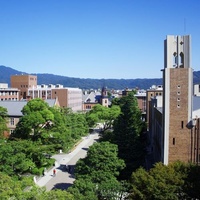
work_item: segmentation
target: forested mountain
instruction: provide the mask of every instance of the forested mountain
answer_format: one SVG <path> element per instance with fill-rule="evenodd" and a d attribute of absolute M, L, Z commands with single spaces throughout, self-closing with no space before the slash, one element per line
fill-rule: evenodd
<path fill-rule="evenodd" d="M 148 79 L 149 78 L 143 79 L 97 79 L 85 78 L 87 79 L 80 78 L 76 78 L 70 77 L 51 74 L 46 73 L 42 74 L 37 73 L 39 74 L 33 74 L 38 76 L 38 84 L 60 84 L 65 86 L 66 87 L 77 87 L 83 89 L 92 89 L 90 88 L 96 89 L 104 87 L 102 86 L 106 86 L 110 89 L 117 89 L 134 88 L 147 89 L 151 87 L 153 85 L 162 85 L 162 78 Z M 18 71 L 12 68 L 0 65 L 0 82 L 3 83 L 8 83 L 10 86 L 10 76 L 12 75 L 19 74 L 17 75 L 24 74 L 28 74 L 25 72 Z M 200 71 L 196 71 L 198 72 L 194 72 L 194 83 L 200 83 Z"/>

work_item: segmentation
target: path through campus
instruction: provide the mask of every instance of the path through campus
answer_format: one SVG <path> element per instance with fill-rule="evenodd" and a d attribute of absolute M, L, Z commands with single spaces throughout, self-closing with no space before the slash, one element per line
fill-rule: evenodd
<path fill-rule="evenodd" d="M 70 153 L 66 154 L 61 153 L 53 156 L 52 157 L 56 159 L 55 166 L 55 167 L 48 171 L 43 177 L 39 178 L 39 180 L 35 180 L 36 184 L 41 187 L 44 186 L 46 187 L 47 191 L 49 191 L 53 189 L 66 189 L 73 184 L 74 180 L 74 168 L 76 163 L 80 158 L 84 158 L 85 157 L 87 153 L 88 147 L 98 140 L 99 136 L 98 132 L 94 132 L 87 137 L 83 137 L 83 138 L 82 142 L 78 144 L 74 150 Z M 54 168 L 56 170 L 56 174 L 54 177 L 53 172 Z M 69 167 L 68 171 L 66 170 L 66 166 L 70 166 Z"/>

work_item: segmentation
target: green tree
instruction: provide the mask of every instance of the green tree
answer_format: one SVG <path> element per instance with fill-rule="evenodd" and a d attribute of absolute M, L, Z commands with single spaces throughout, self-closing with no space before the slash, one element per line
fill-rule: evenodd
<path fill-rule="evenodd" d="M 94 196 L 95 196 L 99 199 L 113 199 L 115 195 L 118 195 L 122 190 L 121 184 L 117 180 L 119 173 L 125 166 L 124 161 L 118 158 L 118 153 L 117 146 L 108 142 L 99 142 L 101 143 L 96 143 L 91 146 L 88 151 L 87 157 L 79 160 L 76 166 L 76 180 L 71 190 L 75 194 L 79 194 L 79 196 L 87 196 L 88 199 L 95 199 Z"/>
<path fill-rule="evenodd" d="M 121 98 L 118 101 L 114 102 L 119 105 L 121 109 L 121 113 L 118 117 L 114 122 L 113 140 L 112 142 L 118 145 L 119 151 L 119 157 L 123 159 L 126 163 L 126 167 L 121 174 L 121 178 L 124 179 L 128 179 L 133 171 L 144 164 L 144 159 L 145 151 L 144 153 L 145 142 L 143 136 L 142 138 L 145 128 L 145 124 L 142 120 L 141 117 L 142 115 L 137 103 L 137 98 L 133 95 L 136 93 L 132 92 L 131 91 L 128 95 Z"/>
<path fill-rule="evenodd" d="M 184 183 L 183 190 L 186 195 L 187 199 L 200 199 L 200 189 L 199 191 L 200 185 L 200 166 L 198 165 L 193 164 L 189 164 L 185 166 L 187 167 L 180 167 L 176 170 L 183 171 L 181 172 L 187 174 L 187 175 L 184 179 Z"/>
<path fill-rule="evenodd" d="M 163 165 L 162 163 L 158 163 L 148 172 L 146 171 L 142 168 L 140 168 L 133 173 L 131 177 L 131 182 L 132 188 L 130 194 L 130 199 L 153 200 L 172 200 L 185 199 L 185 193 L 183 189 L 184 184 L 184 180 L 187 176 L 186 170 L 180 170 L 180 168 L 185 169 L 188 167 L 184 166 L 185 165 L 178 162 L 177 163 L 173 163 L 168 165 Z"/>
<path fill-rule="evenodd" d="M 60 190 L 56 190 L 46 191 L 46 189 L 45 188 L 33 187 L 31 189 L 25 192 L 23 192 L 23 194 L 20 199 L 27 200 L 75 200 L 73 196 L 73 195 L 66 191 Z"/>
<path fill-rule="evenodd" d="M 19 198 L 22 194 L 22 188 L 20 182 L 12 179 L 11 177 L 3 173 L 0 173 L 0 199 L 11 199 L 11 197 L 16 197 L 16 199 L 21 199 Z"/>
<path fill-rule="evenodd" d="M 101 122 L 103 125 L 103 131 L 107 130 L 108 129 L 112 128 L 113 123 L 115 119 L 119 116 L 120 112 L 120 107 L 116 105 L 110 107 L 106 107 L 99 104 L 95 106 L 94 106 L 90 112 L 88 113 L 87 118 L 88 123 L 90 127 L 96 126 L 95 125 L 99 122 Z"/>
<path fill-rule="evenodd" d="M 36 140 L 41 137 L 41 133 L 46 129 L 49 128 L 48 124 L 51 123 L 53 123 L 54 119 L 54 115 L 53 114 L 50 110 L 48 104 L 44 101 L 41 99 L 37 98 L 32 100 L 31 100 L 26 104 L 22 110 L 22 112 L 24 116 L 21 117 L 19 123 L 18 123 L 14 132 L 13 137 L 23 138 L 25 139 L 32 138 Z"/>
<path fill-rule="evenodd" d="M 7 113 L 7 109 L 2 107 L 0 107 L 0 139 L 4 137 L 4 131 L 8 131 L 7 124 L 7 116 L 8 118 Z"/>

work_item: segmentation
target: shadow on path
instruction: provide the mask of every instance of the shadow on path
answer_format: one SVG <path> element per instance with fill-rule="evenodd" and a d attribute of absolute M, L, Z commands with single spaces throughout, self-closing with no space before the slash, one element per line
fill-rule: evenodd
<path fill-rule="evenodd" d="M 81 148 L 86 151 L 90 148 L 83 148 L 85 147 Z"/>
<path fill-rule="evenodd" d="M 57 183 L 57 185 L 56 183 L 52 189 L 53 190 L 57 189 L 64 190 L 68 189 L 69 187 L 73 185 L 74 184 L 66 183 Z"/>

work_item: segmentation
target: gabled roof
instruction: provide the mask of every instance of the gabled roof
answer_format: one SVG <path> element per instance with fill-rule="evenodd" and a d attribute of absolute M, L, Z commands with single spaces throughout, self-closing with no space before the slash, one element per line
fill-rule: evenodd
<path fill-rule="evenodd" d="M 21 111 L 22 111 L 22 109 L 27 103 L 27 101 L 0 101 L 0 106 L 6 108 L 7 110 L 8 115 L 11 116 L 21 116 L 23 115 Z"/>
<path fill-rule="evenodd" d="M 29 101 L 23 100 L 21 101 L 0 101 L 0 106 L 6 108 L 7 110 L 8 116 L 18 117 L 23 116 L 22 112 L 21 112 L 23 108 L 27 103 Z M 48 99 L 44 101 L 49 104 L 50 108 L 51 107 L 55 106 L 56 102 L 56 99 Z"/>
<path fill-rule="evenodd" d="M 88 101 L 91 103 L 97 103 L 98 99 L 97 97 L 101 95 L 101 93 L 100 92 L 96 92 L 95 94 L 95 92 L 91 92 L 90 94 L 83 95 L 83 99 L 84 103 L 88 103 Z"/>

